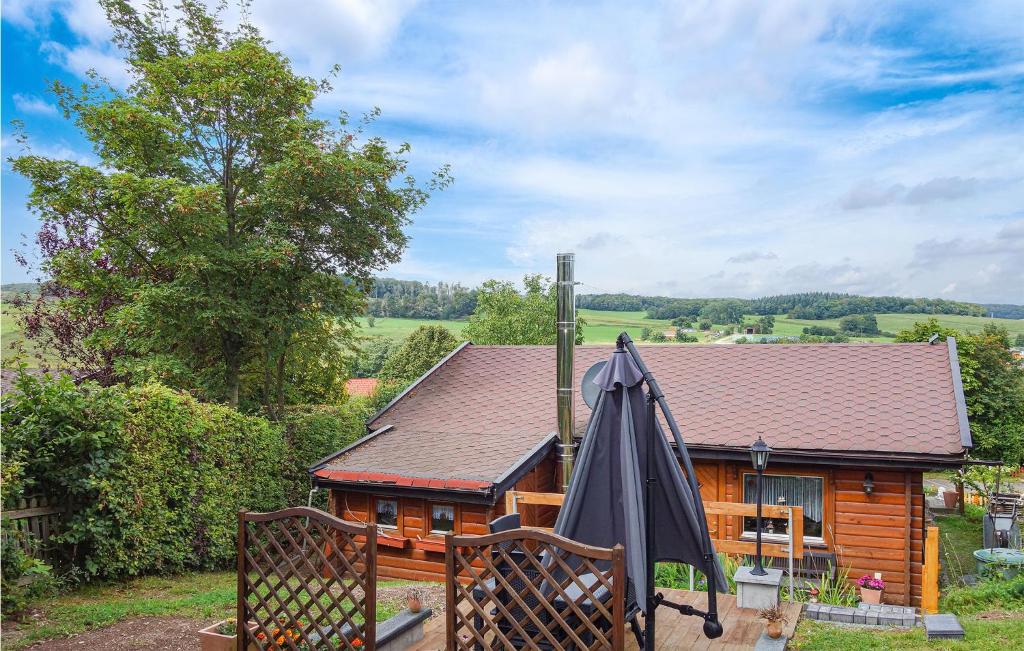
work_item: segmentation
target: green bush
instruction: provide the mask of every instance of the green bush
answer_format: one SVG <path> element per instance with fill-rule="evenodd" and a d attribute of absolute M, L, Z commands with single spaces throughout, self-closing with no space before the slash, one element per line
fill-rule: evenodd
<path fill-rule="evenodd" d="M 991 578 L 983 580 L 973 586 L 959 586 L 945 591 L 942 598 L 942 610 L 952 612 L 958 615 L 967 615 L 985 611 L 1002 610 L 1024 613 L 1024 572 L 1011 579 Z"/>
<path fill-rule="evenodd" d="M 346 447 L 365 434 L 365 420 L 372 412 L 372 406 L 368 400 L 360 398 L 350 398 L 343 407 L 323 406 L 308 406 L 292 408 L 286 412 L 283 422 L 287 455 L 281 473 L 287 504 L 292 505 L 306 505 L 310 488 L 307 468 L 320 459 Z M 318 503 L 322 508 L 324 499 L 322 495 Z"/>
<path fill-rule="evenodd" d="M 32 452 L 21 457 L 24 489 L 62 498 L 70 508 L 58 540 L 67 552 L 67 561 L 86 570 L 89 575 L 106 578 L 227 566 L 234 558 L 238 509 L 271 510 L 285 505 L 284 486 L 279 477 L 286 450 L 280 431 L 263 418 L 245 416 L 227 407 L 201 403 L 190 396 L 159 385 L 102 388 L 89 382 L 76 387 L 68 378 L 39 380 L 23 375 L 4 412 L 4 450 Z"/>

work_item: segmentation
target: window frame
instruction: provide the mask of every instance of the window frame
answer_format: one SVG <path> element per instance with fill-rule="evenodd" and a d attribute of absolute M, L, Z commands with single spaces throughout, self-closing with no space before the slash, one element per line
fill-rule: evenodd
<path fill-rule="evenodd" d="M 456 535 L 460 535 L 460 511 L 458 503 L 452 502 L 440 502 L 427 501 L 424 511 L 424 528 L 428 535 L 442 537 L 449 533 Z M 452 509 L 453 522 L 451 531 L 441 531 L 433 529 L 433 508 L 436 506 L 450 506 Z"/>
<path fill-rule="evenodd" d="M 401 535 L 402 523 L 402 501 L 400 497 L 382 496 L 375 496 L 373 499 L 373 521 L 376 527 L 390 531 L 394 531 Z M 378 504 L 383 501 L 395 503 L 395 525 L 383 524 L 379 522 Z"/>
<path fill-rule="evenodd" d="M 828 547 L 825 537 L 830 519 L 829 496 L 829 477 L 825 474 L 802 471 L 792 471 L 785 469 L 764 470 L 764 476 L 777 476 L 821 480 L 822 516 L 822 536 L 814 536 L 806 534 L 806 526 L 803 541 L 805 547 Z M 746 504 L 743 492 L 745 488 L 747 475 L 755 477 L 757 473 L 750 470 L 744 469 L 739 472 L 739 491 L 740 503 Z M 757 532 L 745 529 L 745 518 L 754 516 L 740 517 L 740 540 L 756 540 Z M 789 534 L 774 534 L 762 533 L 762 541 L 777 543 L 789 542 Z M 795 504 L 789 506 L 801 506 Z"/>

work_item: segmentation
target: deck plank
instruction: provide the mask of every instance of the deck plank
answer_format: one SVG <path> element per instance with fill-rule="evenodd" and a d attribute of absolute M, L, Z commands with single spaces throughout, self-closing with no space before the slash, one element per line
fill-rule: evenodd
<path fill-rule="evenodd" d="M 668 609 L 659 609 L 657 644 L 657 649 L 709 649 L 718 651 L 725 649 L 752 649 L 764 628 L 764 623 L 758 619 L 756 610 L 737 608 L 735 596 L 719 594 L 718 599 L 719 617 L 724 629 L 723 636 L 716 640 L 708 640 L 703 634 L 703 618 L 685 616 Z M 437 651 L 445 648 L 445 619 L 442 613 L 426 622 L 424 639 L 412 648 L 418 651 Z M 703 610 L 707 607 L 706 593 L 664 589 L 665 598 L 676 603 L 689 604 Z M 801 604 L 782 602 L 789 620 L 784 628 L 784 635 L 792 638 L 801 610 Z M 637 645 L 627 622 L 626 633 L 626 649 L 636 651 Z"/>

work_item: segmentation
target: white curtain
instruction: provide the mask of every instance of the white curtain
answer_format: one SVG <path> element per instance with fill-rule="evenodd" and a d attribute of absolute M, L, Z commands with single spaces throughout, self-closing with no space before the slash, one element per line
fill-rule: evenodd
<path fill-rule="evenodd" d="M 804 518 L 820 524 L 823 519 L 823 479 L 816 477 L 809 477 L 774 475 L 765 474 L 763 478 L 762 504 L 780 504 L 803 507 Z M 744 503 L 756 503 L 756 474 L 744 474 Z"/>

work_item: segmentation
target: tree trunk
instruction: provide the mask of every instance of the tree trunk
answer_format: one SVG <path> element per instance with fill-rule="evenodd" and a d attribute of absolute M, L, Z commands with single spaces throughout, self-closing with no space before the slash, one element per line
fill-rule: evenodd
<path fill-rule="evenodd" d="M 286 367 L 286 357 L 288 349 L 286 344 L 282 349 L 277 361 L 277 370 L 276 401 L 277 405 L 276 409 L 278 416 L 283 415 L 284 409 L 284 383 Z"/>
<path fill-rule="evenodd" d="M 238 334 L 226 332 L 221 335 L 222 343 L 222 352 L 225 364 L 225 392 L 229 406 L 237 409 L 239 403 L 240 383 L 240 371 L 242 363 L 242 339 Z"/>

